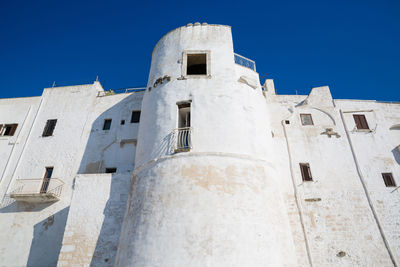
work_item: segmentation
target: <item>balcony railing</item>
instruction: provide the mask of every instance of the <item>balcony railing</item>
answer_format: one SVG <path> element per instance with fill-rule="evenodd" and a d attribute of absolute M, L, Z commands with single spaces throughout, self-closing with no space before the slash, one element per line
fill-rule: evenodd
<path fill-rule="evenodd" d="M 145 91 L 146 89 L 146 87 L 133 87 L 135 88 L 130 88 L 112 89 L 104 91 L 99 91 L 97 96 L 100 97 L 113 95 L 117 94 L 126 93 L 138 92 Z"/>
<path fill-rule="evenodd" d="M 192 128 L 190 127 L 182 127 L 184 128 L 180 128 L 174 129 L 172 138 L 173 150 L 175 153 L 188 151 L 192 148 L 191 135 Z"/>
<path fill-rule="evenodd" d="M 15 189 L 10 193 L 10 197 L 17 201 L 28 202 L 50 202 L 59 201 L 60 197 L 64 183 L 60 179 L 56 178 L 43 178 L 39 179 L 20 179 L 16 181 Z"/>
<path fill-rule="evenodd" d="M 235 63 L 250 69 L 254 71 L 256 71 L 256 66 L 255 61 L 249 59 L 240 55 L 235 53 L 234 56 Z"/>

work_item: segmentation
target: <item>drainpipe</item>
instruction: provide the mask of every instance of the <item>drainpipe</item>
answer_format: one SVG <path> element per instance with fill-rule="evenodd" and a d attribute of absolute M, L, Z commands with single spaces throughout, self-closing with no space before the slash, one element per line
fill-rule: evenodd
<path fill-rule="evenodd" d="M 283 128 L 286 144 L 289 160 L 291 179 L 293 187 L 294 195 L 296 202 L 296 204 L 299 215 L 305 243 L 307 254 L 308 259 L 310 266 L 311 267 L 313 267 L 312 258 L 307 235 L 305 228 L 304 219 L 303 213 L 302 212 L 300 200 L 299 201 L 294 175 L 292 160 L 290 147 L 285 124 L 285 120 L 282 120 L 281 123 Z"/>
<path fill-rule="evenodd" d="M 341 109 L 340 108 L 340 113 L 342 121 L 350 147 L 357 171 L 359 177 L 365 194 L 370 208 L 382 238 L 391 260 L 394 266 L 396 267 L 398 266 L 396 262 L 395 258 L 391 250 L 388 242 L 374 207 L 368 192 L 364 178 L 359 165 L 357 157 L 355 153 L 354 147 L 348 130 L 347 126 L 345 122 L 343 113 Z"/>

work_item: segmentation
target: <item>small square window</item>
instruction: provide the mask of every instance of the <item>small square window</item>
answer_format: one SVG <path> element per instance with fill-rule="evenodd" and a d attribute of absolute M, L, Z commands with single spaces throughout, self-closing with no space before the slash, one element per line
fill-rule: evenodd
<path fill-rule="evenodd" d="M 285 120 L 285 124 L 290 124 L 290 121 L 289 120 Z"/>
<path fill-rule="evenodd" d="M 105 171 L 105 173 L 116 173 L 117 169 L 118 168 L 106 168 Z"/>
<path fill-rule="evenodd" d="M 392 173 L 382 173 L 382 176 L 386 187 L 395 187 L 396 185 L 396 184 L 393 177 Z"/>
<path fill-rule="evenodd" d="M 50 119 L 52 120 L 47 120 L 45 127 L 42 134 L 42 137 L 45 137 L 52 136 L 57 122 L 57 119 Z"/>
<path fill-rule="evenodd" d="M 132 123 L 139 123 L 140 121 L 140 119 L 141 111 L 132 111 L 131 122 Z"/>
<path fill-rule="evenodd" d="M 357 129 L 362 130 L 369 130 L 369 128 L 365 115 L 355 114 L 353 116 Z"/>
<path fill-rule="evenodd" d="M 203 53 L 199 54 L 187 54 L 187 70 L 186 74 L 189 75 L 207 75 L 207 55 L 206 53 Z"/>
<path fill-rule="evenodd" d="M 125 124 L 125 120 L 121 120 L 121 125 L 124 125 Z"/>
<path fill-rule="evenodd" d="M 302 180 L 305 181 L 313 181 L 310 168 L 309 163 L 300 163 L 300 167 L 302 176 Z"/>
<path fill-rule="evenodd" d="M 112 121 L 112 119 L 105 119 L 104 121 L 103 130 L 110 130 Z"/>
<path fill-rule="evenodd" d="M 311 114 L 300 114 L 301 120 L 302 125 L 313 125 L 313 122 Z"/>

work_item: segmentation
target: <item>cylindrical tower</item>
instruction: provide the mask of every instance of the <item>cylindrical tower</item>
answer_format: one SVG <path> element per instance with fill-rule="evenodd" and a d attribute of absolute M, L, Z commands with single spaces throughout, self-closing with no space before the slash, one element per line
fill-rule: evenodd
<path fill-rule="evenodd" d="M 268 266 L 295 265 L 294 247 L 287 215 L 273 167 L 268 159 L 274 155 L 266 108 L 257 72 L 234 63 L 235 61 L 230 26 L 200 24 L 196 23 L 175 29 L 164 36 L 154 48 L 147 89 L 143 100 L 134 175 L 129 202 L 125 216 L 118 251 L 116 266 Z"/>

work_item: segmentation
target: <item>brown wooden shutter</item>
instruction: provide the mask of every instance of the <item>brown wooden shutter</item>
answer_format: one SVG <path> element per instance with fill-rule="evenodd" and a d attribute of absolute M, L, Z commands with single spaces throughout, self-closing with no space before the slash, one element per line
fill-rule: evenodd
<path fill-rule="evenodd" d="M 14 135 L 16 130 L 18 126 L 18 124 L 11 124 L 11 128 L 9 134 L 11 136 L 13 136 Z"/>
<path fill-rule="evenodd" d="M 46 123 L 46 125 L 43 132 L 42 136 L 46 137 L 47 136 L 52 136 L 53 132 L 55 128 L 56 122 L 57 124 L 57 119 L 52 119 L 54 120 L 48 120 Z"/>
<path fill-rule="evenodd" d="M 309 165 L 308 163 L 300 163 L 300 167 L 303 181 L 312 181 L 312 177 Z"/>
<path fill-rule="evenodd" d="M 357 129 L 364 129 L 368 130 L 369 128 L 365 115 L 355 115 L 357 114 L 353 115 L 353 117 L 355 121 Z"/>
<path fill-rule="evenodd" d="M 382 173 L 382 176 L 386 187 L 392 187 L 396 186 L 392 173 Z"/>

